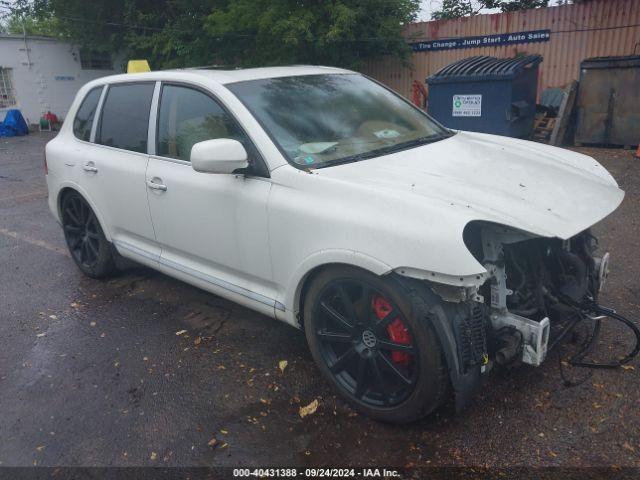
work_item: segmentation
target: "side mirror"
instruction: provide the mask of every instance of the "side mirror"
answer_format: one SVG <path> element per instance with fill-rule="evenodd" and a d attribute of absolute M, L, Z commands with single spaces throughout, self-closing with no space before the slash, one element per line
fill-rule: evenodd
<path fill-rule="evenodd" d="M 214 139 L 200 142 L 193 145 L 190 154 L 190 159 L 193 170 L 204 173 L 230 174 L 239 169 L 248 167 L 247 153 L 242 144 L 236 140 L 230 139 Z"/>

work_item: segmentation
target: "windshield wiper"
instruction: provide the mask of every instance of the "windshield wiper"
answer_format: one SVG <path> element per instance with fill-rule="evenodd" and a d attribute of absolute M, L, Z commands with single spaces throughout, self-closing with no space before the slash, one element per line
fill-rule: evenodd
<path fill-rule="evenodd" d="M 371 158 L 378 156 L 377 151 L 364 152 L 366 153 L 357 154 L 345 157 L 341 159 L 329 161 L 314 165 L 312 168 L 322 168 L 351 163 L 366 159 Z"/>
<path fill-rule="evenodd" d="M 449 137 L 447 136 L 438 134 L 434 135 L 422 137 L 412 140 L 381 148 L 374 151 L 376 154 L 381 155 L 395 152 L 400 151 L 435 142 Z"/>
<path fill-rule="evenodd" d="M 415 139 L 400 143 L 379 148 L 371 151 L 349 156 L 338 160 L 329 161 L 325 163 L 321 163 L 312 167 L 315 168 L 322 168 L 354 162 L 409 149 L 435 142 L 448 138 L 454 134 L 436 134 Z"/>

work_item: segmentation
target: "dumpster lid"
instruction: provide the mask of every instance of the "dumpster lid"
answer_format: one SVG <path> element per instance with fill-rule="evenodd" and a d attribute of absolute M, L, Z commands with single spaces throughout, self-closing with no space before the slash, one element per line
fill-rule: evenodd
<path fill-rule="evenodd" d="M 618 68 L 635 68 L 640 67 L 640 56 L 636 55 L 634 56 L 621 56 L 595 57 L 586 59 L 581 62 L 581 69 L 595 69 Z"/>
<path fill-rule="evenodd" d="M 476 56 L 463 59 L 446 66 L 426 79 L 427 83 L 440 83 L 454 81 L 487 80 L 507 80 L 515 77 L 526 68 L 537 66 L 542 60 L 542 56 L 538 55 L 530 55 L 526 56 L 513 58 L 499 58 L 487 56 Z"/>

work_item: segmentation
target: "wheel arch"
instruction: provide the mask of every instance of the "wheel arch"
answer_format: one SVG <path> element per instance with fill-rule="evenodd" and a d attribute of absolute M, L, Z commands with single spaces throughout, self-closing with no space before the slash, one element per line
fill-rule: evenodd
<path fill-rule="evenodd" d="M 315 277 L 322 271 L 328 268 L 343 266 L 362 269 L 376 275 L 381 276 L 392 271 L 390 266 L 379 260 L 363 253 L 352 250 L 331 249 L 317 252 L 307 257 L 294 273 L 292 281 L 290 282 L 291 288 L 287 290 L 285 301 L 286 308 L 290 313 L 288 321 L 299 328 L 303 325 L 302 311 L 303 311 L 304 294 Z"/>
<path fill-rule="evenodd" d="M 423 312 L 428 312 L 430 324 L 444 356 L 444 363 L 448 371 L 448 377 L 454 392 L 456 410 L 461 411 L 469 404 L 471 399 L 481 384 L 482 370 L 480 366 L 468 368 L 463 367 L 459 349 L 460 339 L 457 330 L 453 327 L 454 319 L 467 315 L 467 306 L 464 302 L 456 303 L 446 301 L 431 289 L 431 281 L 403 276 L 381 262 L 374 264 L 365 265 L 342 261 L 321 263 L 308 270 L 300 280 L 295 293 L 295 325 L 304 328 L 302 313 L 304 309 L 305 294 L 315 277 L 328 268 L 345 266 L 364 270 L 379 276 L 387 276 L 409 295 L 412 300 L 412 309 L 421 304 Z M 373 258 L 364 256 L 365 260 Z"/>
<path fill-rule="evenodd" d="M 78 193 L 89 205 L 95 214 L 107 240 L 110 242 L 112 241 L 111 232 L 108 224 L 104 220 L 104 218 L 100 210 L 92 200 L 88 193 L 78 185 L 73 183 L 66 183 L 61 185 L 57 195 L 56 202 L 57 215 L 62 223 L 62 202 L 65 196 L 72 192 Z"/>

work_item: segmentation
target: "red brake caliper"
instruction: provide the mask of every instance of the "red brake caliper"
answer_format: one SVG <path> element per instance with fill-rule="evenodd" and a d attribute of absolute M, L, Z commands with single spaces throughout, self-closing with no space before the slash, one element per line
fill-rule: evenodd
<path fill-rule="evenodd" d="M 387 332 L 391 341 L 399 344 L 410 345 L 411 343 L 411 337 L 406 327 L 400 318 L 394 318 L 387 328 Z M 392 309 L 388 301 L 381 296 L 375 295 L 372 300 L 372 306 L 374 313 L 379 320 L 382 320 Z M 394 363 L 400 364 L 405 366 L 409 365 L 411 359 L 411 355 L 405 352 L 391 351 L 391 358 Z"/>

